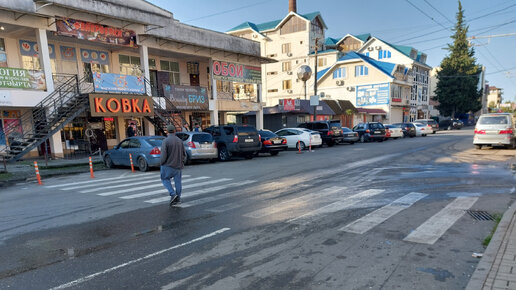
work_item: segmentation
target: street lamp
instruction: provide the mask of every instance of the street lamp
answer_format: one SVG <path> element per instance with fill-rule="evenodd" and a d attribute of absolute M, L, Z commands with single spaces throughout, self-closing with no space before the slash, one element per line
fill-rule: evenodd
<path fill-rule="evenodd" d="M 310 79 L 312 74 L 312 72 L 311 68 L 307 65 L 303 65 L 299 67 L 297 71 L 297 75 L 298 79 L 304 82 L 304 89 L 305 101 L 307 98 L 307 94 L 306 81 Z"/>

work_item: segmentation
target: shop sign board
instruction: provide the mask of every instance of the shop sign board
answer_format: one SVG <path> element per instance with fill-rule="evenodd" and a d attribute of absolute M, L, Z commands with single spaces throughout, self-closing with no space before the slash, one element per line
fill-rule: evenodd
<path fill-rule="evenodd" d="M 177 109 L 182 110 L 205 111 L 209 111 L 209 100 L 206 87 L 192 86 L 166 85 L 163 85 L 164 89 L 165 96 L 169 98 L 175 107 Z"/>
<path fill-rule="evenodd" d="M 240 64 L 236 63 L 219 61 L 213 61 L 212 68 L 214 79 L 219 80 L 248 83 L 261 84 L 261 67 L 257 67 Z"/>
<path fill-rule="evenodd" d="M 389 104 L 390 88 L 390 83 L 379 83 L 381 84 L 362 85 L 356 87 L 356 106 L 358 106 L 383 105 Z"/>
<path fill-rule="evenodd" d="M 33 70 L 29 70 L 18 68 L 14 68 L 0 67 L 0 88 L 13 88 L 26 89 L 45 90 L 46 88 L 45 76 L 43 71 Z"/>
<path fill-rule="evenodd" d="M 94 88 L 95 92 L 101 92 L 124 93 L 128 93 L 145 94 L 145 88 L 143 79 L 144 78 L 130 75 L 124 75 L 109 73 L 93 73 Z"/>
<path fill-rule="evenodd" d="M 300 108 L 300 100 L 298 99 L 283 99 L 281 100 L 280 101 L 280 107 L 283 107 L 283 110 L 286 111 L 290 111 L 299 110 Z"/>
<path fill-rule="evenodd" d="M 138 47 L 136 43 L 136 34 L 134 31 L 126 29 L 113 27 L 105 25 L 67 18 L 56 20 L 56 26 L 57 34 L 70 37 L 92 41 L 135 48 Z"/>
<path fill-rule="evenodd" d="M 91 117 L 103 117 L 118 116 L 127 117 L 150 116 L 154 116 L 154 110 L 152 97 L 143 95 L 110 94 L 95 94 L 97 93 L 89 95 Z"/>

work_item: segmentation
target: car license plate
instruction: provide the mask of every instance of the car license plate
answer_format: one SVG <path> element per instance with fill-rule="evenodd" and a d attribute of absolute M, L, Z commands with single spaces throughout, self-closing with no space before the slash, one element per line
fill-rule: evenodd
<path fill-rule="evenodd" d="M 255 141 L 252 139 L 245 139 L 245 142 L 249 143 Z"/>
<path fill-rule="evenodd" d="M 273 140 L 273 144 L 281 144 L 281 141 L 276 141 L 278 140 L 274 141 Z"/>
<path fill-rule="evenodd" d="M 348 137 L 350 137 L 354 136 L 354 134 L 347 134 Z"/>
<path fill-rule="evenodd" d="M 374 131 L 375 134 L 380 134 L 382 132 L 380 131 Z"/>
<path fill-rule="evenodd" d="M 201 144 L 201 146 L 200 147 L 204 149 L 210 148 L 212 146 L 209 144 Z"/>

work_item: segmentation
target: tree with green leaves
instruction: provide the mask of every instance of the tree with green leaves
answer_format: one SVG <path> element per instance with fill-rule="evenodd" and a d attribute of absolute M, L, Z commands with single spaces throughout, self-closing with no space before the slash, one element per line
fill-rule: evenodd
<path fill-rule="evenodd" d="M 448 48 L 449 54 L 441 61 L 441 67 L 436 76 L 438 81 L 435 92 L 436 94 L 435 100 L 440 103 L 438 109 L 442 115 L 455 117 L 462 113 L 475 112 L 481 109 L 482 105 L 481 99 L 482 91 L 477 89 L 482 66 L 477 65 L 473 47 L 470 47 L 467 38 L 468 27 L 465 23 L 464 18 L 464 11 L 459 0 L 458 5 L 457 21 L 453 30 L 454 34 L 450 37 L 453 39 L 453 44 L 448 44 Z"/>

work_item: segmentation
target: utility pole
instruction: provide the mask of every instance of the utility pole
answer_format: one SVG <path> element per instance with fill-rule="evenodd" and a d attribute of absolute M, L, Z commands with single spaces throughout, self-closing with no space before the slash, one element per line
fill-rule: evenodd
<path fill-rule="evenodd" d="M 318 63 L 318 38 L 316 38 L 315 41 L 315 66 L 314 64 L 315 69 L 314 78 L 315 76 L 314 85 L 314 96 L 317 96 L 317 81 Z M 317 111 L 317 106 L 314 106 L 314 117 L 313 121 L 316 121 L 317 114 L 316 109 Z"/>

